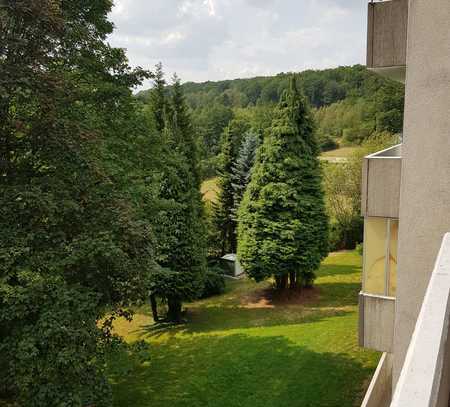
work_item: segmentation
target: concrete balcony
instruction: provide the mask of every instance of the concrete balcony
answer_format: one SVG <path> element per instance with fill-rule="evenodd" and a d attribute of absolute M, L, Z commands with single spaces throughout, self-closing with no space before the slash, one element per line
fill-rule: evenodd
<path fill-rule="evenodd" d="M 409 346 L 405 361 L 392 399 L 391 407 L 448 407 L 450 391 L 450 341 L 449 337 L 450 317 L 450 235 L 448 232 L 444 237 L 429 283 Z"/>
<path fill-rule="evenodd" d="M 359 345 L 365 348 L 372 349 L 383 352 L 392 352 L 395 311 L 395 298 L 386 296 L 369 294 L 362 292 L 359 295 Z"/>
<path fill-rule="evenodd" d="M 406 63 L 407 35 L 408 15 L 408 0 L 390 0 L 386 1 L 371 2 L 368 6 L 368 24 L 367 47 L 367 67 L 379 74 L 401 82 L 405 81 Z"/>
<path fill-rule="evenodd" d="M 361 210 L 363 216 L 368 217 L 398 218 L 399 210 L 401 170 L 401 144 L 388 149 L 372 154 L 364 158 L 363 166 L 362 183 Z"/>

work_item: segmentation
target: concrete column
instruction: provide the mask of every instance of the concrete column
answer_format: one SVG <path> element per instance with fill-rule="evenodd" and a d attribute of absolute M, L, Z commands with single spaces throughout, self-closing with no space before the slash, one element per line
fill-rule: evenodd
<path fill-rule="evenodd" d="M 397 382 L 438 251 L 444 234 L 450 230 L 450 0 L 410 0 L 409 7 L 404 135 L 399 219 L 398 275 L 394 347 L 393 384 Z"/>

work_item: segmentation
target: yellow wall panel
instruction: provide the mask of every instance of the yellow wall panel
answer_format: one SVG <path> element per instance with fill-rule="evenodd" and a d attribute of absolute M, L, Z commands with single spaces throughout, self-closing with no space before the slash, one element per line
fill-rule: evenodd
<path fill-rule="evenodd" d="M 365 218 L 365 225 L 364 259 L 364 273 L 363 290 L 368 293 L 383 295 L 385 294 L 385 277 L 386 255 L 387 233 L 387 219 L 381 218 Z"/>

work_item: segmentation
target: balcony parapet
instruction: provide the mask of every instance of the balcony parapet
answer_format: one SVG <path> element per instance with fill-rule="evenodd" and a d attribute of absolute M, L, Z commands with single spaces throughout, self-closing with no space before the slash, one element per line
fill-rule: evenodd
<path fill-rule="evenodd" d="M 368 6 L 368 24 L 367 47 L 367 67 L 384 76 L 403 82 L 405 78 L 407 39 L 408 11 L 408 0 L 390 0 L 384 1 L 370 2 Z"/>
<path fill-rule="evenodd" d="M 400 189 L 401 171 L 401 144 L 395 146 L 367 156 L 364 158 L 362 180 L 361 211 L 363 216 L 368 217 L 399 218 L 399 212 Z"/>
<path fill-rule="evenodd" d="M 391 407 L 448 407 L 450 388 L 450 346 L 449 339 L 450 305 L 450 233 L 447 233 L 444 237 L 424 299 L 407 354 L 391 403 Z"/>
<path fill-rule="evenodd" d="M 359 297 L 359 346 L 384 352 L 392 352 L 395 311 L 395 297 L 376 295 L 360 292 Z"/>

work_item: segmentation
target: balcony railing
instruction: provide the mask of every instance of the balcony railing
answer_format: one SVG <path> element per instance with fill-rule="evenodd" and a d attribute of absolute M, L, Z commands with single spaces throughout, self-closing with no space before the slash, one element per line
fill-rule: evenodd
<path fill-rule="evenodd" d="M 450 234 L 446 234 L 443 241 L 425 296 L 409 347 L 402 371 L 393 396 L 391 407 L 447 407 L 449 402 L 450 382 L 450 348 L 449 333 L 450 311 Z"/>
<path fill-rule="evenodd" d="M 389 0 L 369 3 L 368 10 L 367 62 L 367 67 L 376 71 L 376 72 L 400 81 L 404 81 L 405 74 L 407 39 L 408 9 L 408 0 Z"/>

